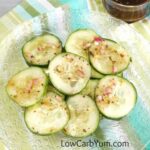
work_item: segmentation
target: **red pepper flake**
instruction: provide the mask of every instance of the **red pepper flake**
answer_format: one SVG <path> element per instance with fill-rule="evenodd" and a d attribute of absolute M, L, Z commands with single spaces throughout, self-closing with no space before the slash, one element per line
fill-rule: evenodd
<path fill-rule="evenodd" d="M 114 65 L 112 68 L 112 72 L 114 73 L 117 72 L 117 69 Z"/>
<path fill-rule="evenodd" d="M 42 51 L 45 50 L 41 47 L 38 47 L 37 49 L 38 51 Z"/>
<path fill-rule="evenodd" d="M 38 85 L 39 81 L 39 79 L 36 79 L 36 78 L 32 80 L 32 87 L 36 85 Z"/>
<path fill-rule="evenodd" d="M 61 97 L 60 96 L 56 96 L 56 98 L 59 102 L 61 99 Z"/>
<path fill-rule="evenodd" d="M 42 49 L 39 47 L 36 49 L 39 51 Z"/>
<path fill-rule="evenodd" d="M 83 71 L 83 70 L 78 69 L 76 72 L 82 79 L 85 75 Z"/>
<path fill-rule="evenodd" d="M 103 42 L 105 40 L 100 37 L 95 37 L 94 40 L 96 42 Z"/>
<path fill-rule="evenodd" d="M 115 86 L 116 86 L 116 84 L 114 80 L 112 80 L 112 85 Z"/>
<path fill-rule="evenodd" d="M 110 95 L 112 92 L 112 91 L 111 87 L 106 87 L 104 91 L 104 94 L 102 95 L 106 96 Z"/>

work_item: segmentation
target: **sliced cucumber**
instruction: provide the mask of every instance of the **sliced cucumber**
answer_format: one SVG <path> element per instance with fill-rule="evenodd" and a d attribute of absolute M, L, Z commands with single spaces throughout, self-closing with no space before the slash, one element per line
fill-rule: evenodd
<path fill-rule="evenodd" d="M 111 39 L 105 38 L 103 38 L 104 40 L 112 42 L 117 44 L 117 42 Z"/>
<path fill-rule="evenodd" d="M 89 50 L 90 60 L 93 67 L 99 72 L 103 74 L 116 74 L 121 72 L 127 68 L 130 62 L 130 57 L 125 49 L 118 44 L 112 41 L 108 40 L 104 40 L 104 41 L 97 42 L 94 44 L 92 44 Z"/>
<path fill-rule="evenodd" d="M 55 88 L 57 88 L 59 91 L 68 95 L 72 95 L 80 92 L 86 85 L 91 75 L 91 69 L 90 65 L 86 59 L 77 55 L 69 53 L 63 53 L 58 55 L 51 61 L 51 62 L 49 66 L 49 74 L 51 81 Z"/>
<path fill-rule="evenodd" d="M 105 75 L 100 73 L 97 71 L 92 67 L 91 68 L 91 78 L 94 79 L 100 79 L 104 77 L 105 77 Z M 116 74 L 118 76 L 123 77 L 123 72 Z"/>
<path fill-rule="evenodd" d="M 122 72 L 118 74 L 115 74 L 120 77 L 123 77 L 123 72 Z"/>
<path fill-rule="evenodd" d="M 89 80 L 88 84 L 86 86 L 81 92 L 82 95 L 86 95 L 91 97 L 93 100 L 95 97 L 95 90 L 99 80 L 94 79 L 90 79 L 92 80 Z"/>
<path fill-rule="evenodd" d="M 54 133 L 60 131 L 67 123 L 69 119 L 69 111 L 67 106 L 65 102 L 61 96 L 55 93 L 50 91 L 50 88 L 46 96 L 42 98 L 42 100 L 41 102 L 34 105 L 35 106 L 28 107 L 25 111 L 25 121 L 29 129 L 33 132 L 41 135 L 45 135 Z"/>
<path fill-rule="evenodd" d="M 49 72 L 47 67 L 42 67 L 43 70 L 46 75 L 49 76 Z"/>
<path fill-rule="evenodd" d="M 96 102 L 99 109 L 102 114 L 109 118 L 116 119 L 120 118 L 128 114 L 133 108 L 135 106 L 137 95 L 136 89 L 134 88 L 133 84 L 128 81 L 127 80 L 117 76 L 107 76 L 100 80 L 96 89 L 95 95 L 96 97 Z"/>
<path fill-rule="evenodd" d="M 76 54 L 80 56 L 82 56 L 86 58 L 88 58 L 89 46 L 90 48 L 91 44 L 95 38 L 99 37 L 95 31 L 88 29 L 82 29 L 78 30 L 72 33 L 71 34 L 67 40 L 66 45 L 65 43 L 65 48 L 67 52 L 70 52 Z"/>
<path fill-rule="evenodd" d="M 91 78 L 93 78 L 100 79 L 104 77 L 105 75 L 102 74 L 97 71 L 92 67 L 91 68 Z"/>
<path fill-rule="evenodd" d="M 43 71 L 43 70 L 37 67 L 31 67 L 29 68 L 24 70 L 15 75 L 9 80 L 6 89 L 7 87 L 7 92 L 10 97 L 21 106 L 26 107 L 34 104 L 40 100 L 40 99 L 45 93 L 47 89 L 48 80 L 47 77 Z"/>
<path fill-rule="evenodd" d="M 73 96 L 69 98 L 68 98 L 67 102 L 70 113 L 70 119 L 66 126 L 65 125 L 64 131 L 66 134 L 75 137 L 84 137 L 89 135 L 95 131 L 99 124 L 99 112 L 95 104 L 94 100 L 92 100 L 89 96 L 79 95 L 81 94 Z"/>
<path fill-rule="evenodd" d="M 56 88 L 51 85 L 49 85 L 48 90 L 49 91 L 53 92 L 62 97 L 62 99 L 65 99 L 65 95 L 64 95 L 57 90 Z"/>
<path fill-rule="evenodd" d="M 34 38 L 25 44 L 23 48 L 23 55 L 27 63 L 31 65 L 45 66 L 49 64 L 49 61 L 51 61 L 53 57 L 60 53 L 61 53 L 62 49 L 62 44 L 58 37 L 54 36 L 56 35 L 49 34 L 45 34 Z"/>

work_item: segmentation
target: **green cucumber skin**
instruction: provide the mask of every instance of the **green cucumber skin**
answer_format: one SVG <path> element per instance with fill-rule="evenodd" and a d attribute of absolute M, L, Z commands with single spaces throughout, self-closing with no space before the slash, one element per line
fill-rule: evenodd
<path fill-rule="evenodd" d="M 91 60 L 89 56 L 87 60 L 89 61 L 94 70 L 95 69 L 95 71 L 97 71 L 99 73 L 105 76 L 105 75 L 116 75 L 122 73 L 124 70 L 126 70 L 129 66 L 130 65 L 130 62 L 128 64 L 127 67 L 121 70 L 119 72 L 116 72 L 116 73 L 105 74 L 105 73 L 101 72 L 98 71 L 92 64 Z M 66 40 L 65 47 L 64 47 L 66 52 L 67 52 L 66 43 L 67 43 L 72 33 L 72 34 L 78 31 L 82 31 L 82 30 L 89 30 L 89 29 L 79 29 L 74 31 L 74 32 L 72 32 L 71 34 L 69 34 L 68 39 Z M 107 40 L 113 42 L 113 43 L 118 43 L 115 41 L 110 39 L 104 38 L 102 37 L 104 40 Z M 100 77 L 93 77 L 91 76 L 92 79 L 102 79 Z M 93 29 L 90 29 L 90 30 L 94 31 L 96 33 Z M 84 57 L 79 55 L 80 57 Z M 68 52 L 71 53 L 71 52 Z M 100 37 L 101 37 L 101 36 Z M 77 55 L 77 54 L 76 55 Z"/>
<path fill-rule="evenodd" d="M 98 125 L 95 129 L 95 130 L 92 131 L 94 132 L 87 134 L 89 135 L 81 136 L 72 136 L 66 133 L 65 133 L 64 129 L 62 132 L 66 135 L 74 138 L 83 138 L 91 136 L 97 129 L 99 127 L 99 123 L 100 119 L 99 118 Z"/>
<path fill-rule="evenodd" d="M 125 68 L 120 71 L 113 74 L 114 73 L 107 74 L 100 72 L 94 67 L 91 61 L 90 57 L 89 56 L 90 62 L 90 64 L 96 71 L 105 76 L 108 75 L 115 75 L 120 74 L 124 71 L 127 70 L 128 66 L 129 67 L 131 61 L 129 61 L 128 65 L 125 67 L 127 68 Z M 130 59 L 132 59 L 131 56 Z"/>
<path fill-rule="evenodd" d="M 9 98 L 13 100 L 13 102 L 22 107 L 22 108 L 26 108 L 34 105 L 39 102 L 40 102 L 40 98 L 39 97 L 39 101 L 36 102 L 36 103 L 29 106 L 28 105 L 26 106 L 22 106 L 17 103 L 14 99 L 10 97 L 7 89 L 7 85 L 6 84 L 5 90 Z M 43 93 L 41 97 L 42 97 L 47 93 L 47 89 L 49 82 L 48 78 L 44 71 L 42 69 L 42 71 L 45 75 L 46 79 L 45 77 L 46 81 L 45 88 Z M 15 76 L 23 71 L 27 69 L 28 69 L 30 68 L 26 68 L 22 70 L 13 75 L 14 76 Z M 34 68 L 40 68 L 38 67 L 31 67 Z"/>
<path fill-rule="evenodd" d="M 48 88 L 48 91 L 54 92 L 55 93 L 63 98 L 64 101 L 65 99 L 65 95 L 59 92 L 57 88 L 56 90 L 56 88 L 51 85 L 53 84 L 50 84 Z"/>
<path fill-rule="evenodd" d="M 94 70 L 96 69 L 91 66 L 91 79 L 100 79 L 104 77 L 106 75 L 104 75 L 100 73 L 96 70 Z M 92 65 L 91 62 L 90 65 Z"/>
<path fill-rule="evenodd" d="M 43 136 L 53 135 L 53 134 L 61 131 L 57 131 L 52 133 L 43 134 L 40 134 L 36 132 L 33 132 L 28 125 L 28 122 L 27 124 L 25 117 L 26 119 L 26 110 L 29 108 L 34 106 L 35 104 L 28 107 L 25 108 L 24 115 L 24 121 L 27 127 L 33 134 Z M 65 94 L 63 100 L 66 105 L 66 106 L 68 110 L 68 120 L 64 126 L 64 127 L 63 126 L 60 130 L 64 130 L 63 129 L 65 127 L 70 119 L 70 115 L 71 117 L 70 112 L 68 106 L 66 102 L 66 99 Z M 51 91 L 59 95 L 58 93 L 53 91 L 52 89 Z M 35 103 L 38 104 L 40 105 L 41 101 L 37 102 L 39 103 Z"/>
<path fill-rule="evenodd" d="M 62 47 L 62 53 L 65 53 L 66 51 L 65 47 Z"/>
<path fill-rule="evenodd" d="M 94 129 L 92 133 L 90 133 L 88 135 L 85 135 L 85 136 L 72 136 L 68 134 L 63 129 L 63 133 L 68 136 L 73 137 L 73 138 L 84 138 L 84 137 L 88 137 L 93 134 L 97 129 L 99 127 L 99 123 L 101 119 L 100 119 L 100 114 L 98 113 L 99 118 L 97 122 L 97 126 L 94 131 Z M 96 103 L 94 102 L 96 108 L 97 108 L 97 110 L 99 110 Z M 67 97 L 66 102 L 66 104 L 70 97 Z M 76 94 L 71 96 L 74 96 L 79 94 Z M 70 113 L 70 110 L 69 110 Z M 92 98 L 91 99 L 92 99 Z M 69 108 L 68 108 L 69 109 Z M 98 111 L 99 112 L 99 111 Z M 70 117 L 71 117 L 71 116 Z"/>
<path fill-rule="evenodd" d="M 29 67 L 35 66 L 35 67 L 41 67 L 41 68 L 44 68 L 47 67 L 48 65 L 36 65 L 36 64 L 34 65 L 30 63 L 25 60 L 26 63 Z M 23 56 L 24 57 L 24 56 Z M 25 58 L 24 59 L 25 59 Z"/>
<path fill-rule="evenodd" d="M 119 43 L 113 40 L 107 38 L 103 38 L 104 40 L 109 41 L 114 43 L 119 44 Z M 132 62 L 132 57 L 130 57 L 130 62 Z M 123 46 L 122 45 L 122 47 L 123 47 Z"/>
<path fill-rule="evenodd" d="M 86 84 L 83 88 L 83 89 L 80 89 L 82 90 L 75 94 L 67 94 L 62 91 L 59 89 L 54 86 L 56 85 L 54 85 L 52 80 L 50 80 L 53 86 L 61 93 L 67 97 L 68 96 L 73 96 L 80 93 L 86 86 L 87 86 L 88 82 Z M 66 54 L 71 54 L 75 55 L 79 57 L 83 57 L 82 58 L 85 59 L 85 61 L 87 61 L 84 57 L 78 55 L 70 52 L 66 52 L 63 54 L 68 53 Z M 53 61 L 53 59 L 59 55 L 61 55 L 63 53 L 59 54 L 52 59 L 51 61 Z M 49 78 L 51 79 L 50 76 Z M 89 63 L 89 65 L 90 65 L 90 64 Z"/>
<path fill-rule="evenodd" d="M 127 66 L 123 69 L 117 72 L 108 74 L 103 73 L 98 71 L 94 66 L 91 61 L 91 58 L 90 61 L 92 63 L 90 63 L 95 70 L 100 73 L 104 75 L 104 76 L 111 75 L 115 75 L 120 74 L 124 71 L 127 70 L 128 66 L 129 68 L 130 62 L 130 60 Z"/>
<path fill-rule="evenodd" d="M 103 78 L 101 78 L 91 77 L 90 79 L 95 80 L 99 80 Z"/>
<path fill-rule="evenodd" d="M 95 79 L 96 80 L 96 79 L 99 80 L 105 77 L 106 75 L 99 74 L 101 75 L 101 77 L 100 76 L 98 77 L 97 75 L 94 75 L 95 73 L 93 73 L 93 75 L 92 74 L 90 79 L 92 79 L 92 80 Z M 117 73 L 116 76 L 120 76 L 120 77 L 123 77 L 123 72 Z M 97 73 L 99 73 L 98 71 Z M 102 77 L 103 76 L 103 77 Z"/>
<path fill-rule="evenodd" d="M 83 89 L 80 89 L 82 90 L 75 94 L 67 94 L 62 91 L 59 89 L 55 87 L 53 83 L 52 84 L 58 91 L 64 95 L 66 95 L 64 96 L 68 98 L 70 96 L 76 96 L 74 95 L 78 94 L 87 86 L 88 82 L 87 82 Z"/>
<path fill-rule="evenodd" d="M 117 42 L 111 39 L 105 38 L 103 38 L 104 40 L 109 41 L 114 43 L 118 43 Z"/>
<path fill-rule="evenodd" d="M 49 69 L 48 68 L 42 67 L 39 68 L 43 68 L 42 69 L 46 75 L 48 80 L 48 82 L 51 86 L 51 81 L 49 76 L 47 72 L 45 72 Z"/>
<path fill-rule="evenodd" d="M 105 77 L 107 75 L 104 75 L 104 76 L 100 78 L 92 77 L 89 79 L 94 80 L 99 80 Z M 123 77 L 123 72 L 122 72 L 118 74 L 116 74 L 116 76 Z"/>
<path fill-rule="evenodd" d="M 44 134 L 40 134 L 32 131 L 29 127 L 27 123 L 25 118 L 26 116 L 26 112 L 24 112 L 24 117 L 25 123 L 29 130 L 33 133 L 37 135 L 44 136 L 51 135 L 55 133 L 56 133 L 56 132 Z M 46 65 L 40 65 L 32 64 L 27 62 L 24 56 L 23 51 L 24 45 L 22 49 L 22 54 L 27 64 L 28 65 L 30 66 L 41 67 L 43 68 L 48 66 L 48 64 Z M 123 77 L 123 73 L 122 75 L 118 77 L 122 78 L 130 83 L 133 87 L 135 91 L 135 105 L 137 101 L 137 91 L 135 87 L 132 82 L 131 82 Z M 123 71 L 127 69 L 130 63 L 130 61 L 126 68 L 119 72 L 117 72 L 114 74 L 108 74 L 100 73 L 103 74 L 105 77 L 105 75 L 108 76 L 112 76 L 117 75 Z M 107 116 L 100 111 L 100 115 L 101 114 L 105 117 L 109 119 L 115 120 L 119 120 L 124 117 L 124 116 L 117 118 L 112 117 L 114 118 L 112 118 Z M 79 92 L 73 95 L 69 94 L 64 96 L 67 96 L 66 101 L 68 101 L 69 97 L 70 96 L 74 96 L 78 94 L 83 91 L 86 87 L 88 83 L 87 81 L 87 83 L 83 89 Z M 49 83 L 50 78 L 49 80 L 47 75 L 46 75 L 47 77 L 47 82 L 45 86 L 46 86 L 44 91 L 43 96 L 47 93 L 47 87 Z M 24 109 L 28 109 L 28 107 L 32 107 L 34 105 L 38 103 L 40 103 L 40 101 L 38 101 L 38 102 L 32 105 L 28 106 L 22 106 L 26 108 Z M 90 136 L 93 132 L 88 135 L 79 137 L 73 137 L 76 138 L 81 138 Z M 67 53 L 71 53 L 66 51 L 66 49 L 66 48 L 65 46 L 62 50 L 63 53 L 65 50 Z M 74 32 L 81 30 L 89 30 L 87 29 L 79 29 L 75 31 Z M 95 80 L 100 79 L 102 78 L 92 78 L 92 80 Z M 37 37 L 32 38 L 32 39 L 27 42 L 29 42 L 35 39 Z M 114 41 L 109 39 L 105 39 L 108 40 L 109 40 L 113 42 L 118 43 Z M 9 95 L 6 87 L 6 91 L 9 97 Z M 73 32 L 69 35 L 69 36 L 67 40 L 68 40 L 70 36 Z M 64 94 L 63 92 L 56 88 L 59 91 Z M 68 122 L 70 118 L 70 112 L 69 115 L 68 113 L 69 117 Z M 93 65 L 92 65 L 95 70 L 97 71 L 96 68 L 95 69 Z M 98 127 L 98 125 L 96 129 L 95 127 L 95 131 Z M 67 134 L 64 132 L 67 136 L 69 134 Z M 77 55 L 81 57 L 83 56 Z M 43 70 L 44 74 L 46 74 L 45 72 L 44 72 Z M 16 76 L 18 73 L 20 72 L 16 73 Z M 132 111 L 134 107 L 133 107 L 131 111 Z M 43 35 L 47 34 L 45 33 L 46 34 L 41 34 Z M 53 57 L 52 61 L 54 59 Z M 60 40 L 59 41 L 62 43 Z M 73 54 L 76 55 L 78 54 Z M 55 87 L 54 84 L 53 86 Z M 97 103 L 96 106 L 97 108 Z"/>
<path fill-rule="evenodd" d="M 94 100 L 95 100 L 95 88 L 94 90 L 94 96 L 93 97 L 87 94 L 85 94 L 81 93 L 85 90 L 86 90 L 86 88 L 88 84 L 90 81 L 91 80 L 98 83 L 97 84 L 98 86 L 99 79 L 90 79 L 87 84 L 85 88 L 80 92 L 80 94 L 89 96 L 90 97 Z M 96 89 L 97 86 L 95 86 Z"/>
<path fill-rule="evenodd" d="M 60 132 L 60 131 L 57 131 L 52 133 L 47 133 L 47 134 L 40 134 L 38 132 L 33 132 L 28 125 L 26 121 L 26 110 L 24 111 L 24 121 L 26 125 L 30 132 L 31 131 L 34 134 L 39 136 L 40 135 L 40 136 L 49 136 L 49 135 L 53 135 L 54 133 Z M 70 112 L 68 111 L 68 121 L 66 123 L 63 128 L 60 129 L 60 130 L 63 130 L 63 128 L 66 126 L 70 118 Z M 66 104 L 67 109 L 70 110 L 68 109 L 68 105 Z M 64 101 L 66 103 L 65 101 Z M 40 103 L 40 102 L 39 102 Z M 31 106 L 32 107 L 32 106 Z M 27 109 L 27 108 L 26 109 Z"/>
<path fill-rule="evenodd" d="M 131 61 L 129 61 L 129 62 L 125 68 L 117 72 L 113 73 L 105 74 L 107 73 L 100 72 L 96 69 L 92 63 L 91 58 L 90 56 L 89 58 L 91 66 L 96 70 L 96 71 L 105 76 L 108 75 L 116 75 L 121 73 L 126 70 L 129 66 Z M 119 44 L 115 41 L 110 39 L 104 38 L 103 39 L 107 41 L 107 40 L 112 42 L 115 43 Z M 130 59 L 131 60 L 132 60 L 131 56 Z"/>
<path fill-rule="evenodd" d="M 66 47 L 66 43 L 67 44 L 69 39 L 72 34 L 79 31 L 83 31 L 90 30 L 94 32 L 98 35 L 93 29 L 88 28 L 84 28 L 82 29 L 78 29 L 74 31 L 69 34 L 67 40 L 66 40 L 64 48 L 66 52 L 68 52 Z M 83 57 L 82 55 L 81 57 Z"/>
<path fill-rule="evenodd" d="M 24 56 L 24 47 L 27 43 L 32 41 L 36 39 L 38 37 L 46 35 L 50 35 L 53 36 L 58 39 L 61 45 L 62 49 L 63 52 L 62 42 L 57 36 L 52 33 L 48 32 L 44 32 L 43 34 L 35 35 L 37 36 L 33 37 L 24 44 L 21 50 L 22 51 L 22 55 L 26 63 L 29 67 L 33 66 L 38 67 L 42 67 L 43 68 L 48 67 L 49 63 L 47 64 L 40 64 L 42 65 L 37 64 L 33 64 L 28 62 Z"/>
<path fill-rule="evenodd" d="M 87 60 L 89 61 L 94 70 L 95 69 L 95 71 L 96 71 L 101 74 L 105 76 L 105 75 L 116 75 L 119 74 L 128 68 L 129 65 L 131 63 L 129 62 L 129 63 L 125 69 L 123 69 L 120 71 L 115 73 L 105 74 L 106 73 L 100 72 L 92 64 L 91 60 L 91 61 L 89 56 Z M 78 31 L 82 31 L 82 30 L 91 30 L 94 31 L 97 34 L 93 29 L 79 29 L 72 32 L 71 34 L 69 34 L 68 39 L 66 40 L 65 47 L 64 47 L 67 53 L 67 48 L 66 48 L 66 44 L 68 41 L 71 35 L 74 33 Z M 104 40 L 107 40 L 113 42 L 113 43 L 117 43 L 116 41 L 110 39 L 104 38 L 102 37 Z M 93 79 L 101 79 L 102 77 L 93 77 L 91 76 L 91 78 L 93 78 Z M 81 57 L 84 57 L 79 55 Z M 100 36 L 101 37 L 101 36 Z M 76 54 L 77 55 L 77 54 Z"/>
<path fill-rule="evenodd" d="M 134 102 L 135 100 L 134 106 L 135 106 L 136 105 L 138 96 L 137 91 L 133 83 L 131 82 L 127 79 L 123 77 L 117 76 L 117 77 L 125 80 L 131 84 L 134 90 L 135 94 L 135 98 Z M 101 111 L 98 109 L 99 111 L 105 118 L 113 120 L 119 120 L 128 115 L 128 114 L 125 115 L 121 117 L 115 117 L 117 118 L 111 117 L 110 117 L 106 115 Z M 116 75 L 108 75 L 108 76 L 112 77 L 110 76 L 114 77 Z M 131 112 L 134 108 L 133 106 L 133 109 L 132 107 Z M 96 102 L 97 108 L 98 106 Z"/>
<path fill-rule="evenodd" d="M 122 72 L 119 74 L 116 75 L 123 78 L 123 72 Z"/>
<path fill-rule="evenodd" d="M 77 93 L 75 94 L 67 94 L 62 91 L 61 90 L 57 88 L 53 85 L 58 91 L 64 95 L 66 95 L 64 96 L 68 98 L 70 96 L 76 96 L 74 95 L 78 94 L 87 86 L 88 82 L 87 83 L 83 89 Z"/>

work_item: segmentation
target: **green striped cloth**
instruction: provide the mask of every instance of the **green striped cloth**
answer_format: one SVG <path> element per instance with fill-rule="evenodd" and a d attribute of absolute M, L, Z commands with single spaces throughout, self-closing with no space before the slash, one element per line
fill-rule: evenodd
<path fill-rule="evenodd" d="M 8 13 L 0 19 L 0 41 L 1 41 L 18 25 L 25 21 L 33 18 L 34 17 L 52 10 L 59 6 L 66 4 L 72 9 L 89 10 L 93 10 L 102 12 L 106 12 L 106 11 L 103 7 L 101 0 L 58 0 L 60 1 L 52 0 L 26 0 L 16 7 L 10 12 Z M 138 150 L 142 147 L 145 146 L 142 150 L 150 150 L 150 125 L 146 122 L 150 121 L 150 115 L 148 115 L 149 110 L 148 106 L 143 105 L 145 104 L 141 99 L 139 96 L 137 106 L 138 106 L 130 115 L 118 124 L 117 121 L 113 123 L 114 132 L 110 131 L 110 135 L 119 132 L 123 133 L 123 135 L 127 135 L 124 132 L 128 131 L 128 137 L 126 137 L 133 145 L 137 145 L 135 144 L 138 143 L 137 147 L 140 147 Z M 135 29 L 135 30 L 141 34 L 142 37 L 148 41 L 150 41 L 150 20 L 148 17 L 143 20 L 129 25 Z M 140 59 L 144 57 L 147 64 L 150 64 L 149 58 L 150 54 L 147 55 L 144 50 L 140 51 L 136 51 L 141 55 L 141 58 L 135 59 L 142 65 L 143 65 Z M 51 146 L 50 150 L 52 149 L 60 150 L 55 147 L 55 143 L 61 139 L 63 139 L 63 136 L 58 138 L 54 137 L 56 136 L 51 136 L 50 141 Z M 144 77 L 144 82 L 140 81 L 139 83 L 145 83 L 147 82 L 145 81 L 150 81 L 148 77 L 146 78 L 145 72 L 147 71 L 148 73 L 147 69 L 144 73 L 137 65 L 137 69 L 140 73 L 141 71 L 140 77 Z M 107 136 L 105 135 L 98 135 L 102 133 L 101 132 L 97 130 L 96 135 L 97 137 L 102 136 Z M 107 120 L 107 125 L 113 126 L 111 120 Z M 127 147 L 126 150 L 133 150 L 133 148 L 131 147 Z M 149 87 L 150 83 L 145 84 L 145 87 L 148 87 Z M 148 98 L 145 94 L 145 99 L 149 100 L 149 96 Z M 137 83 L 139 79 L 140 78 L 134 79 Z M 141 88 L 141 92 L 144 92 L 144 87 L 143 89 Z M 18 149 L 21 150 L 26 150 L 26 148 L 21 148 L 23 149 Z M 101 125 L 105 128 L 105 123 Z M 148 89 L 146 88 L 146 93 L 148 93 Z M 140 114 L 141 110 L 145 110 L 142 113 L 141 112 Z M 0 150 L 2 149 L 1 146 L 1 142 L 0 145 Z M 38 146 L 34 149 L 38 150 Z M 142 87 L 144 85 L 138 85 Z M 127 121 L 127 124 L 123 123 Z M 119 138 L 122 139 L 121 135 Z M 147 51 L 148 54 L 150 51 Z M 150 104 L 149 102 L 145 103 Z M 138 117 L 140 118 L 138 121 Z M 141 119 L 145 117 L 145 119 Z M 68 150 L 72 150 L 71 148 Z M 14 150 L 16 150 L 15 147 Z M 140 47 L 140 42 L 139 45 Z"/>

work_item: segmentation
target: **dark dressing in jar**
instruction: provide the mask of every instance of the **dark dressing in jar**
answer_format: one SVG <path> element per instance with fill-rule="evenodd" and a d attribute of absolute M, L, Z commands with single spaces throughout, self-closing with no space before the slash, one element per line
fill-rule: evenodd
<path fill-rule="evenodd" d="M 114 0 L 114 1 L 124 5 L 138 5 L 146 2 L 148 0 Z"/>
<path fill-rule="evenodd" d="M 103 0 L 104 5 L 107 10 L 111 15 L 115 17 L 123 20 L 129 23 L 132 22 L 138 21 L 139 20 L 145 17 L 148 13 L 149 7 L 148 9 L 149 1 L 150 0 Z"/>

